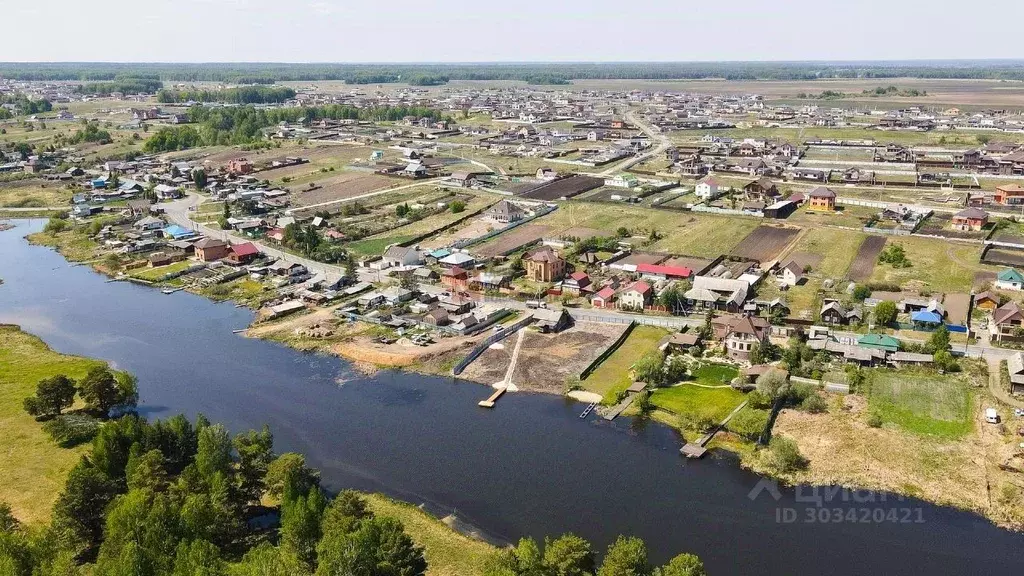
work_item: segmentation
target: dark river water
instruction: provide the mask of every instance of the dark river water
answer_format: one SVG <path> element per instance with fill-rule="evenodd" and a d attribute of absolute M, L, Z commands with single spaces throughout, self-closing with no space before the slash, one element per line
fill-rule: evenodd
<path fill-rule="evenodd" d="M 152 418 L 201 413 L 238 431 L 270 424 L 278 451 L 302 451 L 332 489 L 351 488 L 383 492 L 442 514 L 452 513 L 492 537 L 503 541 L 575 531 L 603 548 L 622 532 L 645 538 L 654 561 L 662 562 L 682 550 L 700 554 L 712 574 L 931 574 L 973 574 L 1024 567 L 1024 536 L 999 529 L 975 515 L 911 500 L 833 497 L 819 507 L 810 489 L 753 492 L 760 478 L 741 470 L 725 455 L 688 463 L 678 453 L 679 441 L 674 432 L 660 425 L 634 426 L 627 418 L 613 422 L 577 418 L 583 406 L 545 395 L 507 394 L 492 411 L 475 406 L 489 391 L 485 387 L 444 378 L 392 372 L 363 377 L 340 359 L 297 352 L 275 344 L 236 336 L 230 331 L 248 326 L 252 313 L 182 292 L 167 296 L 152 288 L 109 282 L 86 267 L 73 267 L 52 250 L 30 246 L 22 236 L 42 226 L 40 221 L 19 221 L 17 228 L 0 234 L 0 322 L 18 324 L 59 351 L 104 359 L 139 376 L 142 413 Z"/>

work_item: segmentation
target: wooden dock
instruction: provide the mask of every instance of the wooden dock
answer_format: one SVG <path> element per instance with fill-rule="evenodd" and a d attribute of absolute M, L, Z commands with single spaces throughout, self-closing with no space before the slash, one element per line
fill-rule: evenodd
<path fill-rule="evenodd" d="M 707 452 L 706 446 L 721 429 L 725 427 L 730 420 L 741 410 L 746 406 L 747 401 L 744 401 L 729 414 L 722 422 L 718 424 L 694 443 L 686 443 L 680 449 L 680 453 L 688 458 L 702 458 Z"/>
<path fill-rule="evenodd" d="M 486 408 L 494 408 L 496 401 L 506 392 L 506 388 L 502 387 L 496 389 L 494 393 L 488 398 L 479 402 L 478 406 Z"/>

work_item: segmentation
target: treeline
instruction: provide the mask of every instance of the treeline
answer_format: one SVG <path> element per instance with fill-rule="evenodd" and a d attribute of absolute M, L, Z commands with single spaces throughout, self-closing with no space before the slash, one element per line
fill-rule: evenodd
<path fill-rule="evenodd" d="M 157 92 L 157 101 L 163 103 L 206 102 L 219 102 L 237 104 L 253 104 L 280 103 L 294 98 L 296 93 L 293 89 L 285 87 L 261 86 L 245 86 L 220 90 L 190 89 L 176 90 L 164 89 Z"/>
<path fill-rule="evenodd" d="M 11 111 L 7 109 L 4 105 L 13 105 L 14 109 L 14 115 L 28 115 L 48 112 L 52 110 L 52 103 L 45 99 L 30 99 L 21 93 L 16 95 L 0 95 L 0 114 L 6 113 L 8 118 L 11 116 Z M 0 116 L 3 120 L 6 116 Z"/>
<path fill-rule="evenodd" d="M 818 94 L 801 92 L 796 95 L 798 99 L 832 100 L 864 96 L 875 97 L 889 96 L 908 97 L 920 97 L 927 96 L 927 92 L 923 90 L 913 89 L 900 89 L 895 86 L 892 85 L 885 87 L 880 86 L 870 90 L 866 89 L 859 93 L 849 93 L 831 90 L 826 90 Z"/>
<path fill-rule="evenodd" d="M 83 94 L 94 95 L 105 95 L 117 92 L 128 94 L 149 94 L 154 93 L 163 88 L 163 83 L 157 74 L 138 74 L 134 75 L 118 75 L 111 81 L 86 83 L 77 87 L 76 91 Z"/>
<path fill-rule="evenodd" d="M 732 80 L 809 80 L 833 78 L 888 78 L 903 77 L 953 79 L 991 79 L 1024 80 L 1024 61 L 959 61 L 900 62 L 732 62 L 710 63 L 686 62 L 458 64 L 266 64 L 210 63 L 206 64 L 8 63 L 0 64 L 0 77 L 28 80 L 111 81 L 120 76 L 151 75 L 165 81 L 190 82 L 207 81 L 262 84 L 284 81 L 340 80 L 356 84 L 407 82 L 425 82 L 442 83 L 451 80 L 529 80 L 546 76 L 567 81 L 581 79 L 697 79 L 720 78 Z"/>
<path fill-rule="evenodd" d="M 441 113 L 434 109 L 422 107 L 396 106 L 365 108 L 337 105 L 327 105 L 318 107 L 299 107 L 267 109 L 258 109 L 252 106 L 245 106 L 234 108 L 217 108 L 201 106 L 194 106 L 189 109 L 188 115 L 192 125 L 161 128 L 146 140 L 143 149 L 148 153 L 182 150 L 198 146 L 229 145 L 249 144 L 262 139 L 264 135 L 263 130 L 282 122 L 315 121 L 319 119 L 393 121 L 409 116 L 442 119 Z"/>

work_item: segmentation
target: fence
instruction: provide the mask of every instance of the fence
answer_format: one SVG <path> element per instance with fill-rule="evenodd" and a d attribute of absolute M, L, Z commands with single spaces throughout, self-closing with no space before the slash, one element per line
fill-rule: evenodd
<path fill-rule="evenodd" d="M 619 315 L 613 315 L 593 314 L 586 310 L 572 309 L 567 309 L 575 321 L 611 324 L 622 324 L 635 323 L 639 325 L 644 325 L 660 327 L 671 329 L 676 329 L 692 324 L 682 317 L 663 317 L 645 316 L 639 315 L 626 317 Z"/>
<path fill-rule="evenodd" d="M 512 334 L 533 320 L 533 315 L 528 315 L 513 324 L 491 335 L 471 350 L 468 355 L 457 363 L 453 368 L 453 375 L 458 376 L 471 363 L 493 344 Z"/>
<path fill-rule="evenodd" d="M 429 231 L 414 238 L 397 244 L 403 247 L 407 247 L 415 245 L 431 236 L 438 235 L 446 231 L 454 228 L 460 225 L 466 221 L 479 215 L 491 207 L 489 205 L 483 207 L 456 220 L 438 229 Z"/>
<path fill-rule="evenodd" d="M 760 218 L 764 217 L 763 211 L 749 212 L 741 210 L 721 208 L 712 207 L 700 205 L 694 205 L 690 210 L 694 212 L 709 213 L 722 215 L 741 216 Z"/>
<path fill-rule="evenodd" d="M 633 330 L 637 324 L 635 322 L 631 322 L 619 337 L 599 356 L 584 369 L 580 374 L 580 380 L 585 380 L 597 367 L 620 347 Z"/>

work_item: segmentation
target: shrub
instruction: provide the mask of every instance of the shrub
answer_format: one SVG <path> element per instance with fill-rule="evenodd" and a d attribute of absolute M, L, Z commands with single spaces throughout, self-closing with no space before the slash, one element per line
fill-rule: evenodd
<path fill-rule="evenodd" d="M 756 440 L 761 434 L 768 422 L 769 414 L 768 410 L 749 408 L 750 404 L 748 402 L 748 409 L 742 410 L 731 419 L 727 426 L 728 430 L 746 438 L 752 440 Z"/>
<path fill-rule="evenodd" d="M 755 409 L 767 409 L 772 406 L 772 402 L 771 398 L 759 390 L 753 390 L 747 396 L 748 402 L 748 406 Z"/>
<path fill-rule="evenodd" d="M 84 414 L 65 414 L 44 423 L 43 428 L 58 445 L 65 448 L 73 447 L 91 441 L 98 432 L 101 424 L 99 420 Z"/>
<path fill-rule="evenodd" d="M 881 415 L 876 412 L 871 412 L 868 416 L 866 422 L 869 427 L 874 428 L 879 428 L 882 426 L 883 422 Z"/>
<path fill-rule="evenodd" d="M 809 413 L 816 414 L 827 412 L 827 403 L 821 396 L 815 393 L 812 393 L 803 400 L 800 406 L 801 410 L 805 411 Z"/>
<path fill-rule="evenodd" d="M 795 442 L 785 437 L 774 437 L 769 444 L 769 449 L 770 463 L 778 472 L 785 473 L 791 473 L 806 468 L 808 461 L 800 453 L 798 448 Z"/>
<path fill-rule="evenodd" d="M 450 206 L 451 213 L 460 213 L 464 211 L 466 206 L 465 202 L 459 200 L 453 201 Z"/>
<path fill-rule="evenodd" d="M 704 432 L 708 431 L 718 423 L 713 408 L 706 406 L 700 406 L 693 412 L 682 414 L 679 419 L 680 427 Z"/>

